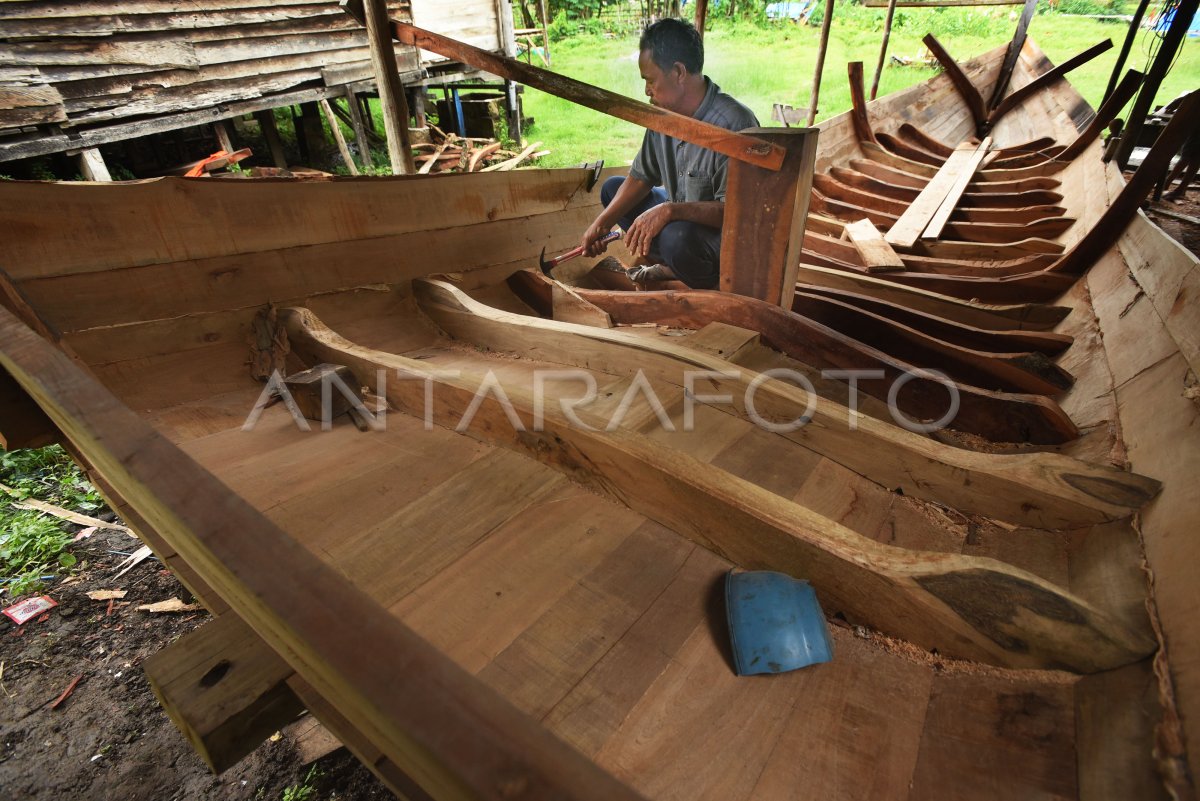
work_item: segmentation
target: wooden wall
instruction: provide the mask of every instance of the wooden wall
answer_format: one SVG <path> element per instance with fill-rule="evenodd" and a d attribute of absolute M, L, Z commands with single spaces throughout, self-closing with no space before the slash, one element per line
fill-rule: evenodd
<path fill-rule="evenodd" d="M 365 31 L 333 1 L 285 0 L 194 0 L 184 5 L 136 0 L 83 0 L 73 3 L 9 0 L 0 4 L 0 145 L 20 127 L 51 124 L 80 129 L 164 115 L 185 113 L 294 92 L 372 78 Z M 510 12 L 506 0 L 472 0 L 467 9 L 438 0 L 388 0 L 391 16 L 410 22 L 415 17 L 434 30 L 492 50 L 503 50 Z M 395 45 L 400 73 L 419 71 L 422 62 L 414 47 Z"/>

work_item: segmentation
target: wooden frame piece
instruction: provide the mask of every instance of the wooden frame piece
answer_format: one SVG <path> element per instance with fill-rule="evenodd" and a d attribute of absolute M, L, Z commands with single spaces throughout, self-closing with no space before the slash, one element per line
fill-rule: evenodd
<path fill-rule="evenodd" d="M 639 799 L 638 795 L 534 723 L 415 634 L 301 546 L 142 421 L 105 388 L 4 310 L 0 310 L 0 332 L 5 343 L 0 362 L 110 482 L 223 597 L 232 599 L 251 627 L 342 713 L 355 720 L 386 755 L 432 794 L 444 798 L 506 798 L 504 789 L 519 779 L 530 798 Z M 370 642 L 371 658 L 363 658 L 363 642 Z"/>
<path fill-rule="evenodd" d="M 984 101 L 978 90 L 934 35 L 930 33 L 923 37 L 922 41 L 942 67 L 966 105 L 975 124 L 976 130 L 981 130 L 987 119 L 987 115 Z"/>
<path fill-rule="evenodd" d="M 891 245 L 906 248 L 912 247 L 922 235 L 951 192 L 957 189 L 960 196 L 975 173 L 990 144 L 990 139 L 977 147 L 972 145 L 962 145 L 951 155 L 923 189 L 918 197 L 884 236 Z M 961 180 L 964 173 L 968 176 L 966 181 Z"/>
<path fill-rule="evenodd" d="M 858 141 L 877 141 L 869 120 L 864 93 L 863 61 L 855 61 L 847 63 L 849 83 L 852 101 L 851 118 Z"/>
<path fill-rule="evenodd" d="M 1067 73 L 1113 47 L 1111 39 L 1096 44 L 1059 65 L 1037 77 L 996 104 L 986 119 L 986 125 L 990 128 L 1009 112 L 1023 103 L 1026 99 L 1043 90 L 1048 86 L 1063 78 Z"/>
<path fill-rule="evenodd" d="M 1007 47 L 1004 59 L 1001 65 L 992 95 L 987 105 L 987 109 L 993 109 L 997 106 L 1007 90 L 1010 80 L 1026 38 L 1028 29 L 1037 8 L 1037 0 L 1025 0 L 1024 7 L 1013 36 Z"/>
<path fill-rule="evenodd" d="M 1054 158 L 1069 162 L 1076 158 L 1099 137 L 1137 92 L 1143 78 L 1143 73 L 1130 69 L 1125 75 L 1115 89 L 1104 101 L 1089 124 L 1069 146 Z"/>
<path fill-rule="evenodd" d="M 517 388 L 507 392 L 510 405 L 476 395 L 481 375 L 449 378 L 420 361 L 358 346 L 336 334 L 305 308 L 281 311 L 296 351 L 308 361 L 333 361 L 346 364 L 364 379 L 381 369 L 396 370 L 423 381 L 391 381 L 387 388 L 388 401 L 405 413 L 426 414 L 424 381 L 434 385 L 433 419 L 437 425 L 465 430 L 478 439 L 531 456 L 745 567 L 767 567 L 805 576 L 821 594 L 825 606 L 907 640 L 954 655 L 1007 666 L 1065 667 L 1089 673 L 1135 661 L 1157 647 L 1150 633 L 1130 629 L 1115 616 L 1031 574 L 993 560 L 902 550 L 873 541 L 778 495 L 713 466 L 623 429 L 607 430 L 595 416 L 575 410 L 588 427 L 577 426 L 560 409 L 544 408 L 541 429 L 513 435 L 509 409 L 529 419 L 534 401 Z M 996 607 L 1012 610 L 1002 621 L 995 618 Z M 468 407 L 477 411 L 469 423 L 461 422 Z"/>
<path fill-rule="evenodd" d="M 754 128 L 749 133 L 787 152 L 783 164 L 777 172 L 737 161 L 729 163 L 720 255 L 720 291 L 753 297 L 787 308 L 790 304 L 801 252 L 819 130 L 811 128 L 767 129 Z"/>

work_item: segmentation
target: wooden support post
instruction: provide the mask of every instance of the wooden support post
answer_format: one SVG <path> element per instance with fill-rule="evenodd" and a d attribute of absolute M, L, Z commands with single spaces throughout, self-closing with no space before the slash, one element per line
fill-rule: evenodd
<path fill-rule="evenodd" d="M 108 182 L 112 180 L 102 155 L 97 148 L 89 148 L 79 152 L 77 158 L 81 174 L 85 181 Z"/>
<path fill-rule="evenodd" d="M 234 149 L 231 140 L 228 128 L 223 120 L 219 120 L 213 123 L 213 129 L 218 142 L 219 148 L 228 153 L 233 153 Z"/>
<path fill-rule="evenodd" d="M 807 121 L 807 126 L 813 126 L 818 110 L 819 90 L 823 72 L 823 68 L 834 10 L 834 0 L 826 0 L 818 50 L 816 60 L 813 84 L 811 90 Z"/>
<path fill-rule="evenodd" d="M 750 129 L 748 133 L 782 147 L 786 153 L 782 169 L 773 171 L 734 160 L 729 161 L 728 185 L 722 232 L 720 290 L 757 298 L 790 310 L 794 292 L 815 161 L 818 130 L 810 128 Z"/>
<path fill-rule="evenodd" d="M 364 124 L 362 112 L 356 95 L 348 85 L 345 90 L 349 116 L 351 120 L 351 126 L 354 131 L 356 144 L 364 169 L 369 172 L 373 166 L 373 160 L 368 136 Z"/>
<path fill-rule="evenodd" d="M 1161 84 L 1174 61 L 1175 57 L 1200 4 L 1200 0 L 1181 0 L 1152 65 L 1146 76 L 1141 89 L 1128 116 L 1116 157 L 1121 170 L 1125 168 Z"/>
<path fill-rule="evenodd" d="M 340 128 L 339 123 L 327 99 L 322 98 L 319 102 L 324 115 L 336 142 L 342 159 L 346 165 L 351 175 L 358 176 L 359 172 L 351 155 L 348 145 Z"/>
<path fill-rule="evenodd" d="M 538 0 L 538 10 L 541 20 L 543 47 L 546 66 L 550 66 L 551 61 L 548 33 L 548 26 L 549 24 L 546 0 Z M 708 0 L 699 0 L 705 4 Z"/>
<path fill-rule="evenodd" d="M 1140 29 L 1141 20 L 1151 0 L 1140 0 L 1139 4 L 1131 21 L 1109 81 L 1104 94 L 1104 100 L 1108 99 L 1117 87 L 1117 83 L 1137 33 Z"/>
<path fill-rule="evenodd" d="M 217 774 L 230 768 L 303 711 L 304 706 L 286 684 L 295 671 L 271 649 L 235 614 L 227 613 L 186 634 L 143 662 L 143 669 L 164 710 L 208 766 Z"/>
<path fill-rule="evenodd" d="M 1038 0 L 1025 0 L 1025 4 L 1012 39 L 1009 44 L 991 97 L 987 109 L 995 109 L 1003 98 L 1011 78 L 1012 73 L 1025 41 L 1029 25 L 1036 10 Z"/>
<path fill-rule="evenodd" d="M 363 95 L 358 98 L 361 104 L 364 120 L 368 130 L 374 133 L 377 131 L 377 127 L 370 103 L 371 97 L 368 95 Z"/>
<path fill-rule="evenodd" d="M 694 21 L 694 25 L 700 36 L 703 40 L 708 7 L 708 0 L 696 0 L 696 4 Z"/>
<path fill-rule="evenodd" d="M 415 126 L 416 128 L 421 129 L 428 127 L 426 107 L 425 101 L 426 101 L 425 89 L 422 85 L 414 92 L 412 110 Z"/>
<path fill-rule="evenodd" d="M 876 99 L 882 73 L 886 60 L 888 47 L 896 5 L 896 0 L 888 0 L 887 11 L 880 52 L 870 92 L 870 100 Z"/>
<path fill-rule="evenodd" d="M 316 102 L 306 102 L 301 104 L 300 108 L 301 114 L 297 117 L 293 117 L 296 127 L 297 140 L 301 150 L 302 157 L 309 166 L 320 166 L 315 162 L 324 161 L 326 140 L 324 134 L 324 127 L 321 122 L 321 113 Z"/>
<path fill-rule="evenodd" d="M 274 115 L 273 110 L 266 110 L 253 113 L 258 123 L 272 157 L 275 167 L 282 169 L 286 169 L 288 165 Z"/>
<path fill-rule="evenodd" d="M 365 22 L 368 34 L 372 62 L 382 107 L 386 135 L 393 174 L 412 174 L 416 171 L 410 142 L 408 122 L 409 114 L 403 86 L 399 77 L 385 0 L 365 0 Z"/>

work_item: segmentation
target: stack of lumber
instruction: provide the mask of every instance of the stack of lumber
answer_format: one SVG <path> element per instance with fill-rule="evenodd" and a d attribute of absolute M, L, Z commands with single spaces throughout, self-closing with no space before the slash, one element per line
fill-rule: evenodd
<path fill-rule="evenodd" d="M 525 162 L 550 154 L 550 150 L 539 150 L 541 142 L 530 143 L 518 152 L 504 149 L 501 142 L 487 138 L 466 138 L 444 133 L 435 126 L 430 126 L 430 142 L 413 145 L 419 174 L 454 172 L 486 172 L 511 170 Z"/>

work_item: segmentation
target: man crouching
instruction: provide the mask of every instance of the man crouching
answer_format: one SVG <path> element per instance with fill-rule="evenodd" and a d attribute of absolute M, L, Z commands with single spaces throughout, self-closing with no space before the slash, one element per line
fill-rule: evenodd
<path fill-rule="evenodd" d="M 679 279 L 692 288 L 707 289 L 717 287 L 728 157 L 703 147 L 648 130 L 627 178 L 613 176 L 601 188 L 601 199 L 605 207 L 580 240 L 586 256 L 597 256 L 607 248 L 600 240 L 616 224 L 625 232 L 626 246 L 643 265 L 630 270 L 629 276 L 637 282 Z M 639 43 L 639 67 L 650 104 L 733 131 L 759 125 L 754 114 L 703 74 L 703 42 L 695 27 L 678 19 L 664 19 L 645 28 Z"/>

